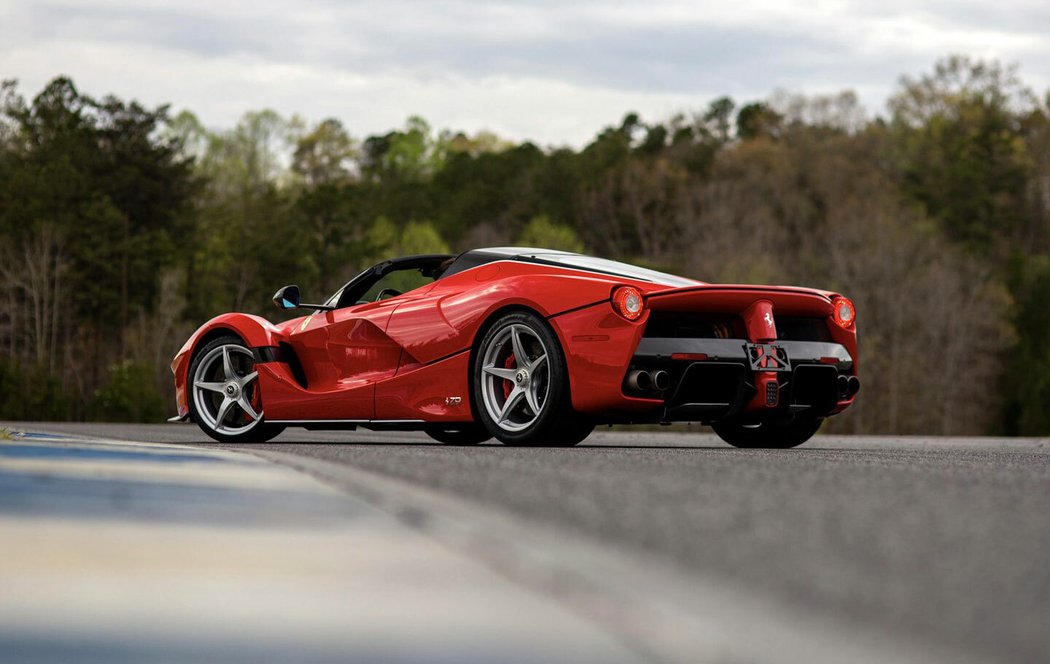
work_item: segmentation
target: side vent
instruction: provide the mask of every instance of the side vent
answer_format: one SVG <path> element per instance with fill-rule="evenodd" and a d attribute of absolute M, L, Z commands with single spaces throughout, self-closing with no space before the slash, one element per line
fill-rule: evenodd
<path fill-rule="evenodd" d="M 295 351 L 291 345 L 282 341 L 279 345 L 281 352 L 281 359 L 288 364 L 291 371 L 298 384 L 305 389 L 308 387 L 307 377 L 304 369 Z"/>

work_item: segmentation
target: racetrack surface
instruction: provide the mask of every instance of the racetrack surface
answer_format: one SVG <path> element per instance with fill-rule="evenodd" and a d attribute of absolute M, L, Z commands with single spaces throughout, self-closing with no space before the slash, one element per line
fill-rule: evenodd
<path fill-rule="evenodd" d="M 767 602 L 768 612 L 812 618 L 804 639 L 824 638 L 812 625 L 824 625 L 827 638 L 849 640 L 852 628 L 874 641 L 896 642 L 946 660 L 961 652 L 978 661 L 1047 661 L 1050 649 L 1050 440 L 897 438 L 819 436 L 800 449 L 781 451 L 735 450 L 704 434 L 597 433 L 575 449 L 521 449 L 492 444 L 471 448 L 443 447 L 418 434 L 289 431 L 270 444 L 233 447 L 300 468 L 352 493 L 361 477 L 396 479 L 390 491 L 449 497 L 460 505 L 473 506 L 514 529 L 512 537 L 529 538 L 532 531 L 556 534 L 568 547 L 576 541 L 625 556 L 638 566 L 660 567 L 685 595 L 699 578 Z M 15 424 L 9 426 L 113 439 L 219 446 L 206 440 L 195 426 Z M 440 502 L 427 509 L 440 516 Z M 615 629 L 617 617 L 603 618 Z M 469 521 L 469 510 L 456 518 Z"/>

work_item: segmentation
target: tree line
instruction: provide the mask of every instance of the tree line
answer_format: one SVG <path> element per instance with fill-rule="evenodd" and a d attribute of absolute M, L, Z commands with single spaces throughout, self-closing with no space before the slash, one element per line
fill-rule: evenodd
<path fill-rule="evenodd" d="M 587 251 L 709 281 L 798 284 L 843 291 L 857 302 L 864 390 L 851 414 L 832 423 L 839 432 L 1047 435 L 1050 428 L 1050 256 L 1050 95 L 1039 99 L 1009 66 L 952 56 L 918 77 L 902 77 L 884 112 L 869 117 L 851 91 L 820 97 L 777 92 L 767 100 L 740 104 L 725 96 L 698 111 L 651 122 L 631 112 L 578 149 L 510 141 L 488 132 L 437 131 L 418 116 L 386 134 L 358 137 L 335 118 L 313 123 L 267 111 L 246 113 L 232 129 L 208 130 L 193 113 L 82 93 L 69 78 L 56 78 L 29 100 L 12 80 L 3 83 L 0 94 L 0 419 L 158 420 L 174 408 L 168 362 L 193 328 L 217 313 L 234 310 L 276 315 L 268 299 L 277 286 L 297 282 L 311 299 L 324 298 L 362 268 L 386 256 L 515 244 Z"/>

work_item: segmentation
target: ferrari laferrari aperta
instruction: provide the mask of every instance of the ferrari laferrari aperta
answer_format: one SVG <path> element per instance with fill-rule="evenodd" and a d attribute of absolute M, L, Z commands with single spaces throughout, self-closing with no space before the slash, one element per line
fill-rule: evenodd
<path fill-rule="evenodd" d="M 179 420 L 192 419 L 210 436 L 222 442 L 267 441 L 286 428 L 420 430 L 445 444 L 477 444 L 493 437 L 510 446 L 571 446 L 583 441 L 597 424 L 696 422 L 708 424 L 727 442 L 738 447 L 794 447 L 812 437 L 824 419 L 851 406 L 858 391 L 855 309 L 850 300 L 836 293 L 797 287 L 709 284 L 595 257 L 543 249 L 489 248 L 452 255 L 421 255 L 388 260 L 366 269 L 322 304 L 303 304 L 297 286 L 282 287 L 273 298 L 279 309 L 305 309 L 307 315 L 276 324 L 254 315 L 229 312 L 198 328 L 173 360 Z"/>

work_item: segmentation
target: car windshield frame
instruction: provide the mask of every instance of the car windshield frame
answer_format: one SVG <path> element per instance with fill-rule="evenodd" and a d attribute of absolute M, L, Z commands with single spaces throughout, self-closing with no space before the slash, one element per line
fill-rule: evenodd
<path fill-rule="evenodd" d="M 337 309 L 341 309 L 361 304 L 356 298 L 367 292 L 376 282 L 392 272 L 416 269 L 421 271 L 428 270 L 432 271 L 431 277 L 435 281 L 441 278 L 442 274 L 437 272 L 443 262 L 456 258 L 454 254 L 421 254 L 386 260 L 367 268 L 349 281 L 326 301 L 324 305 Z"/>

